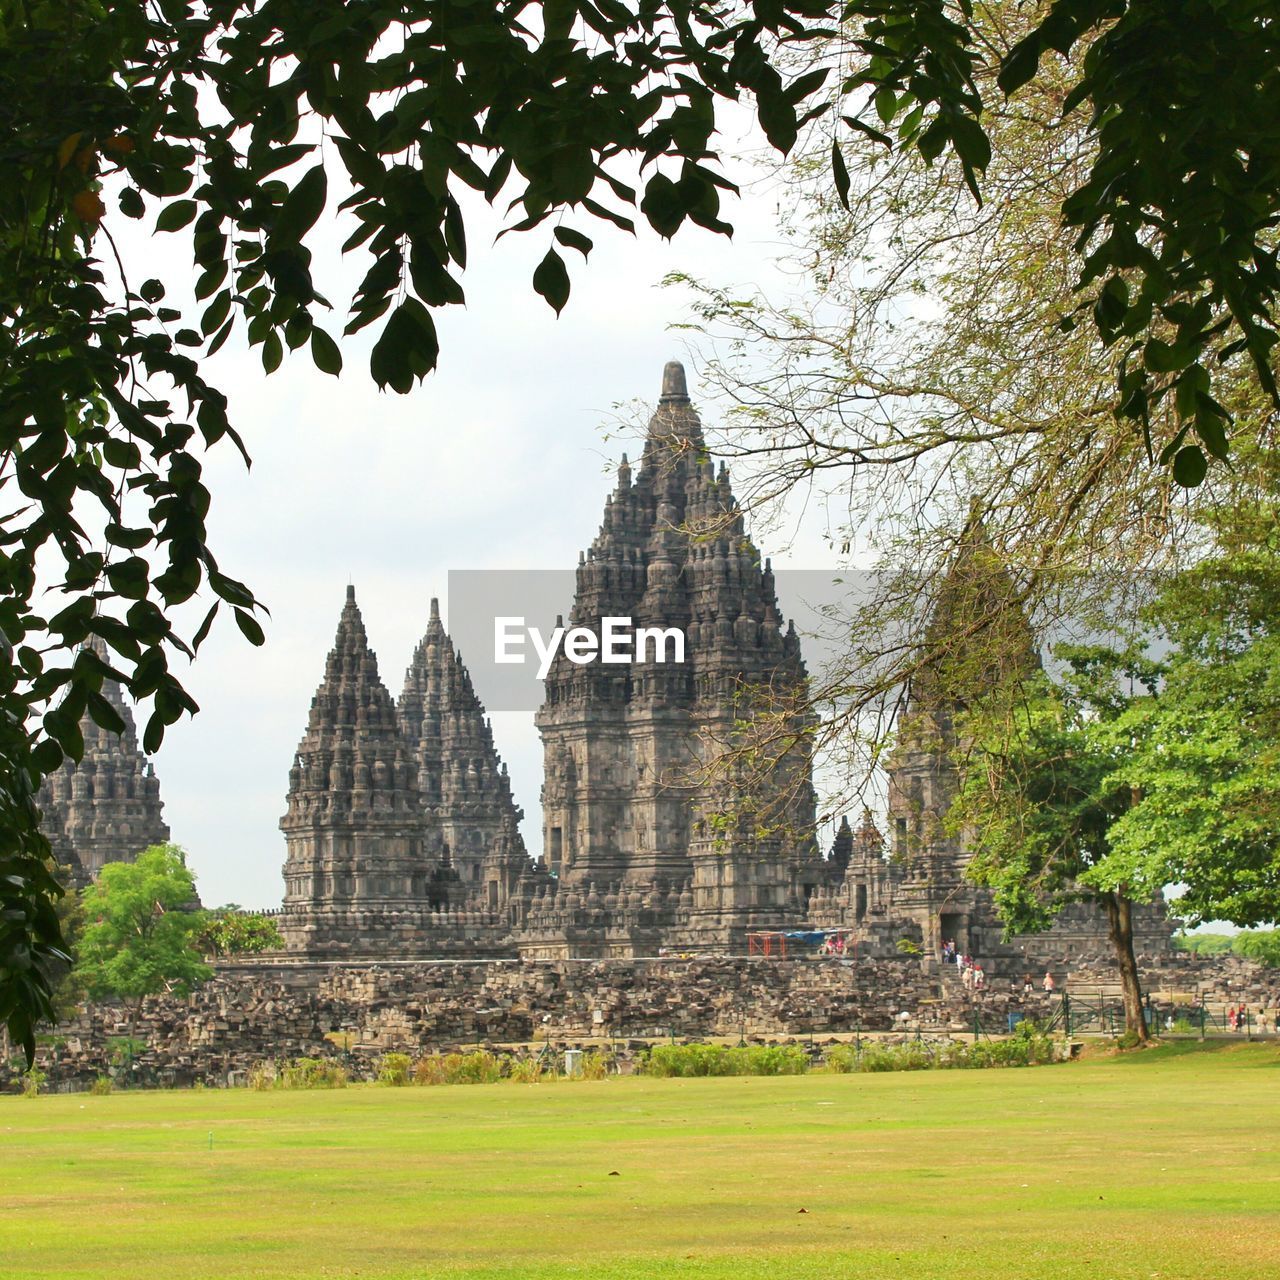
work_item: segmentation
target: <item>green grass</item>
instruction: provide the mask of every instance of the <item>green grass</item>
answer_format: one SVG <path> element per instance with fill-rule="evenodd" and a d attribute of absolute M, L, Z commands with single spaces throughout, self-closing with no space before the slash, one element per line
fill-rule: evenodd
<path fill-rule="evenodd" d="M 329 1277 L 398 1278 L 696 1277 L 700 1280 L 986 1280 L 1269 1277 L 1280 1273 L 1280 1053 L 1272 1044 L 1199 1049 L 1181 1045 L 1137 1055 L 1024 1070 L 654 1080 L 294 1092 L 215 1091 L 0 1099 L 0 1276 L 178 1280 Z"/>

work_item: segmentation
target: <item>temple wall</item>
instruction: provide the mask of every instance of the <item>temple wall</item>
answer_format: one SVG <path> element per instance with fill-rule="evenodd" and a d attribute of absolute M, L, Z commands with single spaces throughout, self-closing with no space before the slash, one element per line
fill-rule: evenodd
<path fill-rule="evenodd" d="M 562 1043 L 587 1037 L 624 1043 L 663 1038 L 827 1036 L 892 1028 L 963 1032 L 973 1026 L 973 1003 L 951 983 L 941 986 L 910 958 L 870 961 L 717 958 L 692 960 L 429 963 L 358 967 L 304 963 L 222 965 L 212 980 L 189 997 L 147 1000 L 135 1036 L 147 1046 L 123 1066 L 111 1041 L 129 1033 L 128 1013 L 120 1006 L 92 1005 L 41 1048 L 39 1062 L 52 1088 L 84 1088 L 102 1073 L 154 1086 L 240 1083 L 257 1063 L 305 1056 L 332 1056 L 345 1062 L 354 1078 L 371 1078 L 382 1052 L 402 1051 L 414 1054 L 484 1044 Z M 1234 958 L 1181 958 L 1144 975 L 1150 993 L 1175 1005 L 1200 995 L 1212 1006 L 1241 999 L 1255 1007 L 1280 1000 L 1280 973 Z M 984 994 L 979 1009 L 984 1027 L 1000 1029 L 1011 1011 L 1040 1016 L 1049 1008 L 1039 993 L 1027 999 L 999 983 Z M 1071 973 L 1067 986 L 1086 995 L 1115 982 L 1113 969 Z M 0 1088 L 15 1087 L 23 1063 L 16 1055 L 0 1063 Z"/>

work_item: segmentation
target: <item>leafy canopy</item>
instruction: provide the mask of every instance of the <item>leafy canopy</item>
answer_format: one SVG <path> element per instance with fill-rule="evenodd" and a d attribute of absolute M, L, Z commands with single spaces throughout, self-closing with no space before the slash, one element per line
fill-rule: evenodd
<path fill-rule="evenodd" d="M 111 863 L 102 868 L 99 880 L 84 892 L 85 925 L 78 945 L 75 974 L 92 997 L 140 1001 L 143 997 L 173 990 L 185 991 L 208 978 L 212 972 L 202 959 L 195 943 L 204 924 L 204 913 L 196 909 L 195 883 L 181 848 L 172 844 L 150 846 L 132 863 Z"/>
<path fill-rule="evenodd" d="M 330 175 L 343 177 L 339 205 L 356 224 L 344 247 L 369 259 L 345 316 L 344 334 L 378 325 L 370 366 L 377 385 L 407 392 L 438 360 L 434 308 L 464 301 L 459 277 L 468 257 L 463 191 L 508 201 L 512 231 L 550 230 L 533 286 L 558 312 L 571 291 L 564 249 L 591 252 L 583 220 L 632 230 L 638 213 L 664 237 L 689 221 L 727 233 L 719 204 L 732 183 L 714 166 L 717 103 L 750 94 L 769 143 L 785 153 L 818 112 L 833 122 L 832 177 L 838 192 L 848 188 L 839 127 L 910 147 L 931 162 L 950 148 L 975 196 L 991 153 L 974 72 L 996 58 L 1008 92 L 1034 75 L 1044 52 L 1088 46 L 1084 75 L 1067 104 L 1088 104 L 1100 143 L 1097 172 L 1063 207 L 1080 232 L 1082 313 L 1132 357 L 1118 390 L 1118 412 L 1146 426 L 1151 404 L 1172 396 L 1183 424 L 1172 440 L 1151 442 L 1188 485 L 1203 475 L 1204 454 L 1226 455 L 1225 413 L 1213 396 L 1215 362 L 1245 351 L 1270 389 L 1280 148 L 1274 128 L 1280 72 L 1273 7 L 1258 0 L 1056 0 L 1029 40 L 1002 55 L 976 36 L 970 0 L 721 0 L 375 0 L 320 7 L 302 0 L 32 0 L 0 10 L 0 476 L 9 499 L 0 548 L 0 1016 L 31 1053 L 34 1021 L 49 1011 L 49 967 L 63 956 L 52 900 L 58 893 L 32 799 L 44 774 L 81 751 L 81 717 L 118 728 L 100 683 L 114 673 L 152 706 L 143 745 L 155 750 L 167 726 L 197 709 L 169 662 L 193 654 L 224 607 L 253 644 L 264 639 L 253 592 L 221 568 L 205 538 L 210 499 L 198 454 L 224 438 L 241 448 L 222 393 L 203 378 L 199 361 L 241 331 L 269 371 L 303 347 L 321 371 L 338 374 L 342 350 L 319 320 L 333 305 L 316 290 L 310 241 L 331 202 Z M 156 231 L 191 235 L 198 315 L 185 317 L 141 264 L 120 260 L 110 232 L 117 217 L 151 219 Z M 45 614 L 36 583 L 52 584 L 67 603 Z M 819 59 L 792 75 L 788 52 L 816 48 Z M 204 591 L 198 623 L 174 621 Z M 81 646 L 98 636 L 107 657 Z"/>
<path fill-rule="evenodd" d="M 208 914 L 199 939 L 202 947 L 218 956 L 259 953 L 283 948 L 284 942 L 273 919 L 241 910 L 234 906 L 226 906 Z"/>

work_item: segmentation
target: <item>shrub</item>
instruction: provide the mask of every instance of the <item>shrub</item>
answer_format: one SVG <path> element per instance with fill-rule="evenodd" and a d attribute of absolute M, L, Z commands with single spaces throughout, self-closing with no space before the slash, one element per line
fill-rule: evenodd
<path fill-rule="evenodd" d="M 581 1060 L 578 1078 L 585 1080 L 600 1080 L 605 1078 L 612 1070 L 614 1066 L 614 1056 L 610 1053 L 599 1051 L 592 1051 L 584 1054 Z"/>
<path fill-rule="evenodd" d="M 94 1096 L 103 1096 L 111 1094 L 114 1087 L 114 1083 L 111 1077 L 107 1075 L 99 1075 L 92 1083 L 89 1089 L 89 1093 Z"/>
<path fill-rule="evenodd" d="M 23 1074 L 23 1080 L 22 1097 L 33 1098 L 38 1096 L 41 1088 L 47 1080 L 47 1073 L 37 1067 L 32 1067 Z"/>
<path fill-rule="evenodd" d="M 264 1091 L 274 1087 L 276 1076 L 274 1064 L 262 1063 L 257 1063 L 250 1069 L 247 1079 L 247 1086 L 255 1091 Z"/>
<path fill-rule="evenodd" d="M 899 1046 L 878 1044 L 869 1045 L 864 1048 L 859 1069 L 865 1072 L 888 1072 L 926 1069 L 934 1065 L 933 1057 L 922 1043 L 915 1042 Z"/>
<path fill-rule="evenodd" d="M 320 1058 L 303 1057 L 283 1065 L 276 1074 L 273 1082 L 269 1087 L 300 1090 L 342 1088 L 348 1084 L 348 1076 L 345 1068 L 328 1060 Z"/>
<path fill-rule="evenodd" d="M 1244 930 L 1233 939 L 1231 949 L 1234 954 L 1272 968 L 1280 968 L 1280 930 L 1274 929 Z"/>
<path fill-rule="evenodd" d="M 410 1082 L 410 1073 L 412 1066 L 412 1060 L 408 1054 L 400 1053 L 389 1053 L 382 1056 L 377 1080 L 383 1084 L 396 1087 L 407 1086 Z"/>
<path fill-rule="evenodd" d="M 827 1048 L 824 1054 L 824 1066 L 829 1072 L 842 1074 L 856 1072 L 858 1068 L 859 1049 L 855 1045 L 837 1044 Z"/>
<path fill-rule="evenodd" d="M 420 1059 L 414 1067 L 414 1082 L 421 1085 L 492 1083 L 503 1078 L 503 1061 L 489 1051 L 480 1050 L 467 1053 L 432 1054 Z"/>
<path fill-rule="evenodd" d="M 700 1044 L 654 1046 L 639 1060 L 638 1070 L 647 1075 L 664 1078 L 679 1077 L 755 1075 L 766 1076 L 803 1074 L 809 1067 L 809 1061 L 803 1049 L 793 1045 L 773 1045 L 734 1047 Z"/>
<path fill-rule="evenodd" d="M 975 1043 L 950 1042 L 934 1045 L 918 1041 L 895 1045 L 873 1042 L 866 1043 L 859 1049 L 849 1045 L 831 1046 L 824 1056 L 826 1068 L 837 1073 L 906 1071 L 911 1070 L 1017 1067 L 1047 1063 L 1054 1060 L 1054 1043 L 1028 1019 L 1007 1039 Z"/>
<path fill-rule="evenodd" d="M 533 1056 L 523 1056 L 510 1059 L 508 1066 L 510 1080 L 519 1083 L 532 1084 L 555 1078 L 555 1073 L 546 1069 L 541 1058 Z"/>

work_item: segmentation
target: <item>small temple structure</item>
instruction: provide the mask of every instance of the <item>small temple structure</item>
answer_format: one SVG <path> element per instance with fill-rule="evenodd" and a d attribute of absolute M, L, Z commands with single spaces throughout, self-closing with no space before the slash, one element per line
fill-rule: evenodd
<path fill-rule="evenodd" d="M 148 846 L 169 841 L 169 829 L 163 819 L 160 785 L 153 766 L 139 747 L 134 717 L 118 681 L 108 677 L 103 680 L 100 692 L 120 716 L 125 728 L 118 734 L 101 727 L 87 714 L 79 722 L 85 748 L 80 762 L 68 761 L 46 778 L 36 799 L 42 814 L 42 828 L 51 845 L 55 860 L 73 886 L 81 889 L 97 877 L 105 863 L 133 861 Z M 99 643 L 99 656 L 106 657 Z"/>

